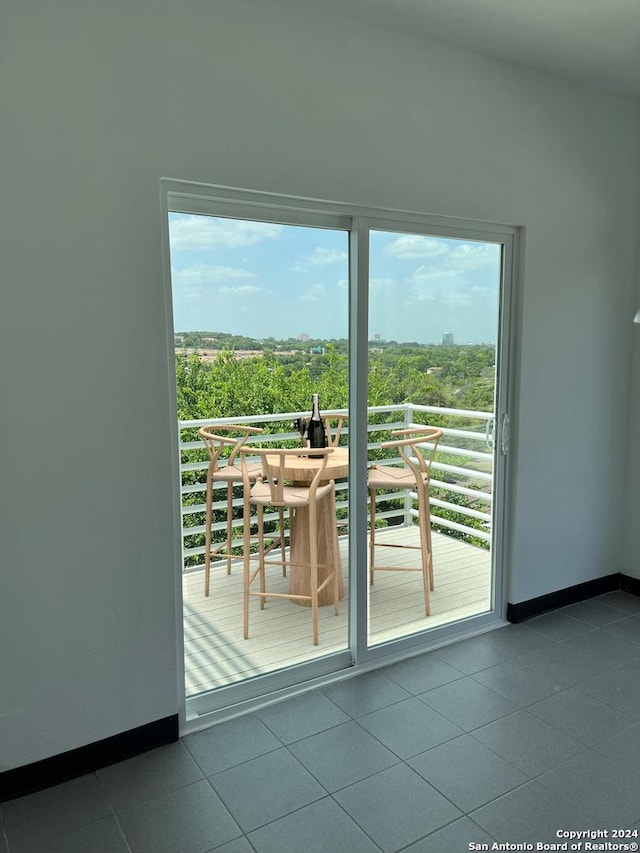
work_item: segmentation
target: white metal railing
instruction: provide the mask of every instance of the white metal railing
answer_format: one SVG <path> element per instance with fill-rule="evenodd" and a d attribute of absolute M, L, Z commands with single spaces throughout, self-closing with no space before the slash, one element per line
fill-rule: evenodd
<path fill-rule="evenodd" d="M 368 446 L 370 460 L 381 458 L 380 449 L 390 430 L 423 425 L 436 425 L 444 432 L 432 468 L 430 499 L 433 526 L 443 531 L 455 531 L 488 543 L 491 539 L 491 515 L 493 472 L 493 456 L 490 430 L 494 413 L 409 404 L 369 407 Z M 185 435 L 204 425 L 230 423 L 259 425 L 268 428 L 273 424 L 281 424 L 284 430 L 251 437 L 248 443 L 266 444 L 287 441 L 294 447 L 299 440 L 298 432 L 290 429 L 291 421 L 308 415 L 308 411 L 263 415 L 179 421 L 180 434 L 183 562 L 186 571 L 202 568 L 204 544 L 192 544 L 193 537 L 202 539 L 205 529 L 203 524 L 190 524 L 188 520 L 205 513 L 207 456 L 203 441 Z M 391 519 L 394 523 L 411 524 L 417 512 L 413 507 L 416 494 L 407 492 L 401 509 L 396 507 L 375 513 L 377 518 Z M 224 484 L 214 484 L 213 511 L 222 510 L 223 520 L 212 523 L 213 532 L 225 530 L 227 509 L 226 488 Z M 345 514 L 348 510 L 348 482 L 337 482 L 336 487 L 337 509 Z M 398 495 L 377 494 L 376 503 L 386 503 Z M 238 537 L 233 540 L 234 547 L 242 544 L 241 532 L 238 528 Z M 242 507 L 242 497 L 233 499 L 233 507 Z M 446 517 L 442 512 L 455 513 L 462 521 Z M 384 456 L 385 462 L 401 461 L 397 458 Z M 466 499 L 465 504 L 455 503 L 456 496 Z M 481 524 L 480 528 L 464 522 L 468 520 Z M 343 435 L 348 437 L 348 425 L 344 424 Z M 428 423 L 430 414 L 436 423 Z M 220 492 L 220 500 L 216 500 L 216 491 Z M 475 506 L 466 505 L 473 500 Z"/>

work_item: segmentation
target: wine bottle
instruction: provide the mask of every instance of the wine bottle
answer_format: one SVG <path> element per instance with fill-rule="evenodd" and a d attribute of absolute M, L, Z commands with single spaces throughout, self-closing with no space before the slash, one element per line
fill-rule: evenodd
<path fill-rule="evenodd" d="M 326 447 L 326 437 L 324 425 L 320 416 L 319 405 L 319 399 L 318 394 L 312 394 L 312 411 L 311 418 L 308 425 L 307 432 L 308 443 L 310 448 L 322 448 Z"/>

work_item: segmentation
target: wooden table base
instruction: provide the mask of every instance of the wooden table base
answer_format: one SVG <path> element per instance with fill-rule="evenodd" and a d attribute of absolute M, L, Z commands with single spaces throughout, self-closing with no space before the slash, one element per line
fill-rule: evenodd
<path fill-rule="evenodd" d="M 318 562 L 330 565 L 337 563 L 339 592 L 340 600 L 345 596 L 340 554 L 333 555 L 336 520 L 333 516 L 330 494 L 317 503 L 318 553 Z M 291 549 L 290 554 L 292 563 L 309 563 L 309 509 L 305 507 L 293 510 L 290 518 L 291 532 Z M 289 593 L 299 595 L 310 595 L 310 570 L 303 566 L 293 565 L 290 569 Z M 333 580 L 329 582 L 319 594 L 318 602 L 320 606 L 333 605 Z M 330 572 L 327 568 L 318 566 L 318 579 L 321 584 Z M 291 598 L 293 603 L 303 606 L 311 606 L 309 602 Z"/>

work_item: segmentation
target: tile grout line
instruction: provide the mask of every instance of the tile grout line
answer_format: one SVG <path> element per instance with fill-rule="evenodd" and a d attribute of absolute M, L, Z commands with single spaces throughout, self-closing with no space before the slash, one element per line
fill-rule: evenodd
<path fill-rule="evenodd" d="M 259 831 L 275 823 L 301 811 L 308 807 L 326 800 L 331 800 L 363 833 L 378 849 L 382 849 L 360 825 L 341 805 L 333 796 L 330 792 L 326 792 L 326 795 L 303 806 L 301 806 L 262 825 L 252 830 L 248 834 Z M 324 786 L 322 786 L 325 791 Z"/>
<path fill-rule="evenodd" d="M 94 774 L 103 793 L 108 802 L 119 832 L 125 843 L 128 853 L 133 853 L 133 851 L 118 815 L 116 807 L 113 801 L 109 795 L 105 786 L 96 770 Z"/>

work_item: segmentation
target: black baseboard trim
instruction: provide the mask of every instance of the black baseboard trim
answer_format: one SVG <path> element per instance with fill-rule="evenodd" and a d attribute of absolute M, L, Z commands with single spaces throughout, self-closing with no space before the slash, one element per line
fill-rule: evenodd
<path fill-rule="evenodd" d="M 105 739 L 37 762 L 0 773 L 0 803 L 64 782 L 179 739 L 178 715 L 173 715 Z"/>
<path fill-rule="evenodd" d="M 617 573 L 589 581 L 516 604 L 508 603 L 506 617 L 509 622 L 516 623 L 529 619 L 555 609 L 615 590 L 623 589 L 632 593 L 636 590 L 623 586 L 622 579 L 630 581 L 629 587 L 635 584 L 637 590 L 636 594 L 640 594 L 640 581 Z"/>
<path fill-rule="evenodd" d="M 621 590 L 627 592 L 640 596 L 640 579 L 628 576 L 621 574 L 620 577 L 621 580 L 620 587 Z"/>

